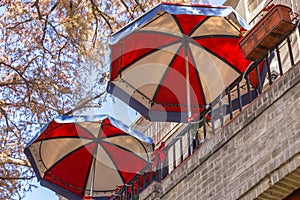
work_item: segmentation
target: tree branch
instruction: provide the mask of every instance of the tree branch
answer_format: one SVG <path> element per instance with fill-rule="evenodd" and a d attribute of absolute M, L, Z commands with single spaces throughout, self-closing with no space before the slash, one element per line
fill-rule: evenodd
<path fill-rule="evenodd" d="M 91 3 L 93 8 L 96 9 L 96 10 L 105 21 L 107 25 L 108 25 L 111 32 L 113 32 L 113 29 L 108 19 L 111 19 L 111 17 L 110 17 L 105 13 L 99 9 L 95 2 L 92 0 L 90 0 Z M 116 23 L 119 25 L 117 22 Z"/>
<path fill-rule="evenodd" d="M 38 15 L 38 17 L 41 21 L 42 17 L 42 16 L 40 12 L 39 6 L 38 3 L 39 5 L 39 0 L 34 1 L 36 2 L 30 7 L 36 7 Z"/>
<path fill-rule="evenodd" d="M 36 176 L 32 175 L 34 176 L 26 177 L 0 177 L 1 180 L 30 180 L 34 178 Z"/>
<path fill-rule="evenodd" d="M 10 29 L 14 29 L 20 25 L 24 23 L 30 22 L 34 20 L 33 18 L 29 18 L 29 19 L 19 22 L 14 23 L 10 24 L 13 26 L 8 26 L 5 28 Z"/>
<path fill-rule="evenodd" d="M 95 47 L 97 38 L 98 26 L 98 20 L 97 16 L 94 9 L 93 11 L 92 9 L 92 12 L 94 16 L 96 25 L 93 37 L 92 42 L 93 43 L 93 47 Z"/>
<path fill-rule="evenodd" d="M 50 10 L 47 14 L 48 15 L 53 12 L 58 5 L 59 4 L 57 0 L 53 6 L 52 6 Z"/>
<path fill-rule="evenodd" d="M 16 158 L 11 158 L 13 157 L 8 156 L 5 154 L 1 153 L 0 156 L 0 165 L 3 164 L 9 164 L 18 165 L 30 167 L 32 166 L 30 164 L 29 161 Z"/>
<path fill-rule="evenodd" d="M 103 92 L 98 95 L 96 95 L 96 96 L 86 100 L 83 102 L 78 106 L 64 114 L 64 116 L 67 116 L 72 114 L 76 111 L 81 109 L 85 107 L 86 105 L 87 104 L 92 101 L 100 97 L 104 94 L 105 94 L 106 91 Z"/>
<path fill-rule="evenodd" d="M 121 2 L 124 6 L 129 14 L 132 21 L 134 18 L 133 13 L 132 12 L 124 1 L 125 0 L 121 0 Z"/>
<path fill-rule="evenodd" d="M 141 4 L 140 4 L 138 0 L 135 0 L 136 3 L 139 7 L 144 14 L 145 12 L 145 11 Z"/>

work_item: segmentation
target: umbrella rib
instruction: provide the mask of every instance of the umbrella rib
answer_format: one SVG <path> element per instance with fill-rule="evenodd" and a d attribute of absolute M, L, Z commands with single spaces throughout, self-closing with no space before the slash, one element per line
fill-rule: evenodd
<path fill-rule="evenodd" d="M 84 130 L 90 135 L 92 136 L 92 140 L 93 139 L 97 138 L 92 134 L 90 130 L 85 127 L 81 126 L 78 122 L 78 124 L 75 124 Z M 99 122 L 93 122 L 96 123 L 101 123 Z"/>
<path fill-rule="evenodd" d="M 49 170 L 55 165 L 62 160 L 63 159 L 61 159 L 55 163 L 48 169 L 46 166 L 42 158 L 41 152 L 42 154 L 42 148 L 41 150 L 43 143 L 43 141 L 48 140 L 60 139 L 71 138 L 80 138 L 78 137 L 60 137 L 58 138 L 46 138 L 41 141 L 38 142 L 40 142 L 39 149 L 39 154 L 40 160 L 42 163 L 45 169 L 47 169 L 45 172 L 45 173 Z M 77 147 L 79 148 L 75 149 L 71 152 L 70 153 L 70 154 L 77 150 L 82 147 Z M 68 154 L 63 157 L 64 158 L 69 155 L 69 154 Z M 84 139 L 86 139 L 85 137 Z"/>
<path fill-rule="evenodd" d="M 133 91 L 136 92 L 143 96 L 145 98 L 150 102 L 152 102 L 152 100 L 140 91 L 125 80 L 126 79 L 120 78 L 121 81 L 125 83 L 125 84 L 135 90 Z"/>
<path fill-rule="evenodd" d="M 204 49 L 209 53 L 221 60 L 227 64 L 235 71 L 239 74 L 241 74 L 241 73 L 237 68 L 224 58 L 215 53 L 209 49 L 203 46 L 202 46 L 193 40 L 191 40 L 191 44 L 192 43 L 197 46 Z M 205 36 L 197 36 L 199 37 L 194 37 L 193 39 L 210 38 L 215 38 L 217 37 Z M 228 38 L 240 38 L 237 36 L 233 36 L 225 35 L 227 39 Z M 219 35 L 218 36 L 218 37 L 222 37 L 223 36 Z M 224 35 L 223 37 L 224 38 Z"/>
<path fill-rule="evenodd" d="M 75 149 L 64 156 L 57 161 L 47 169 L 47 167 L 44 165 L 44 167 L 48 170 L 46 170 L 44 174 L 48 173 L 51 169 L 61 162 L 61 161 L 75 152 L 85 147 L 86 146 L 87 146 L 93 143 L 93 142 L 93 141 L 86 144 Z M 44 162 L 43 162 L 41 158 L 41 162 L 44 164 Z M 40 154 L 40 159 L 41 157 L 41 156 Z M 41 153 L 41 151 L 39 152 Z"/>
<path fill-rule="evenodd" d="M 173 45 L 181 42 L 181 40 L 180 40 L 173 42 L 159 47 L 152 50 L 147 53 L 144 54 L 138 58 L 133 60 L 133 61 L 129 63 L 122 68 L 122 71 L 126 70 L 128 68 L 132 65 L 141 60 L 149 55 L 150 55 L 162 49 Z M 121 56 L 123 56 L 122 54 Z"/>
<path fill-rule="evenodd" d="M 122 132 L 114 132 L 114 134 L 119 134 L 117 135 L 112 135 L 106 136 L 105 134 L 105 138 L 112 138 L 116 137 L 125 136 L 129 134 L 127 133 L 126 133 L 120 130 Z M 114 127 L 113 125 L 112 127 Z"/>
<path fill-rule="evenodd" d="M 148 100 L 150 104 L 154 103 L 154 99 L 156 98 L 151 99 L 138 90 L 133 86 L 125 80 L 121 78 L 119 79 L 126 84 L 128 86 L 135 90 L 136 91 L 133 91 L 138 93 Z M 182 106 L 186 106 L 186 104 L 176 104 L 168 103 L 160 102 L 162 103 L 155 102 L 155 104 L 169 105 L 180 106 L 180 107 Z M 195 104 L 190 105 L 193 106 L 195 106 Z"/>
<path fill-rule="evenodd" d="M 197 75 L 197 80 L 200 87 L 200 89 L 201 95 L 203 99 L 203 103 L 206 105 L 207 103 L 205 95 L 204 95 L 202 83 L 200 77 L 200 73 L 198 71 L 194 56 L 193 55 L 191 49 L 189 45 L 187 45 L 188 47 L 188 49 L 192 58 L 192 62 L 194 63 L 194 67 L 196 71 L 199 75 L 198 77 Z"/>
<path fill-rule="evenodd" d="M 102 134 L 106 136 L 104 137 L 107 138 L 117 137 L 121 135 L 127 135 L 127 133 L 123 131 L 120 129 L 119 128 L 120 132 L 114 132 L 114 134 L 119 134 L 117 135 L 110 135 L 108 136 L 104 134 Z M 103 125 L 112 127 L 116 127 L 115 126 L 109 123 L 103 123 Z M 98 136 L 98 138 L 101 138 L 101 131 Z M 103 129 L 98 130 L 100 131 Z"/>
<path fill-rule="evenodd" d="M 86 178 L 84 186 L 84 189 L 86 189 L 87 185 L 91 170 L 95 170 L 90 168 L 94 167 L 92 168 L 96 167 L 92 165 L 95 165 L 94 159 L 95 161 L 95 156 L 97 153 L 97 146 L 98 148 L 97 143 L 94 148 L 94 150 L 92 156 L 92 160 L 91 158 L 89 166 L 88 170 L 89 168 Z M 100 131 L 102 130 L 100 127 L 100 130 L 98 134 L 98 136 L 100 135 Z M 91 182 L 91 185 L 94 184 L 92 180 Z M 94 173 L 94 172 L 95 171 L 91 172 Z"/>
<path fill-rule="evenodd" d="M 192 29 L 188 35 L 189 36 L 191 36 L 202 24 L 210 18 L 209 16 L 205 16 L 207 17 L 201 21 Z"/>
<path fill-rule="evenodd" d="M 102 141 L 102 142 L 107 144 L 112 145 L 121 149 L 130 153 L 136 157 L 141 159 L 146 162 L 148 161 L 146 160 L 134 152 L 129 150 L 130 149 L 127 149 L 117 144 L 112 143 L 107 141 Z M 143 144 L 141 144 L 143 148 L 145 151 L 146 153 L 147 151 Z M 140 143 L 140 141 L 134 137 L 132 136 L 134 138 Z M 147 153 L 147 157 L 149 160 L 149 157 Z M 100 144 L 104 149 L 105 147 Z"/>
<path fill-rule="evenodd" d="M 213 38 L 239 38 L 239 36 L 235 35 L 225 35 L 219 34 L 215 34 L 213 35 L 205 35 L 190 37 L 194 40 L 200 39 Z"/>
<path fill-rule="evenodd" d="M 111 159 L 111 161 L 115 167 L 115 168 L 119 175 L 122 180 L 122 182 L 125 184 L 126 183 L 123 176 L 122 176 L 121 172 L 116 163 L 111 157 L 108 150 L 101 144 L 100 145 L 106 153 Z M 132 155 L 138 158 L 139 159 L 140 159 L 146 163 L 148 162 L 148 161 L 139 156 L 133 152 L 128 150 L 128 149 L 125 148 L 116 144 L 112 144 L 112 143 L 105 141 L 101 141 L 104 143 L 109 144 L 107 145 L 112 145 L 121 149 L 130 153 L 132 153 Z"/>
<path fill-rule="evenodd" d="M 64 139 L 68 139 L 68 138 L 72 139 L 76 139 L 76 138 L 80 139 L 93 140 L 93 138 L 84 137 L 78 136 L 55 136 L 57 137 L 49 138 L 45 138 L 42 140 L 37 141 L 37 142 L 41 142 L 41 143 L 45 141 L 51 140 Z"/>
<path fill-rule="evenodd" d="M 175 16 L 173 15 L 171 15 L 175 22 L 179 28 L 182 34 L 185 35 L 183 30 L 179 22 Z"/>
<path fill-rule="evenodd" d="M 125 181 L 120 172 L 118 169 L 118 168 L 114 160 L 112 158 L 111 160 L 112 164 L 116 167 L 114 168 L 118 170 L 115 170 L 118 172 L 119 176 L 122 180 L 123 183 L 125 183 Z M 100 145 L 103 149 L 109 158 L 110 158 L 110 155 L 107 149 L 101 144 Z M 103 141 L 102 142 L 110 144 L 110 143 Z"/>
<path fill-rule="evenodd" d="M 92 174 L 93 172 L 94 174 L 94 169 L 92 169 L 91 170 L 91 167 L 95 168 L 95 156 L 97 153 L 98 145 L 96 144 L 94 148 L 93 155 L 92 153 L 92 158 L 90 162 L 89 167 L 90 170 L 89 170 L 85 181 L 84 188 L 88 187 L 87 186 L 88 181 L 90 174 L 91 171 L 92 170 L 93 170 Z M 99 138 L 100 138 L 101 133 L 103 130 L 102 131 L 102 126 L 104 122 L 102 123 L 101 124 L 96 138 L 89 130 L 88 130 L 83 127 L 82 128 L 89 132 L 94 138 L 94 139 Z M 90 192 L 94 192 L 92 191 L 91 190 L 94 186 L 93 187 L 94 182 L 92 179 L 91 184 Z M 91 175 L 94 176 L 94 175 L 95 174 Z M 91 178 L 94 179 L 94 177 Z"/>
<path fill-rule="evenodd" d="M 167 69 L 162 77 L 162 79 L 161 79 L 159 84 L 157 88 L 151 101 L 151 102 L 155 102 L 155 100 L 162 85 L 163 84 L 161 84 L 166 76 L 167 76 L 168 72 L 171 68 L 172 67 L 170 67 L 175 60 L 177 55 L 178 55 L 178 54 L 180 50 L 183 46 L 183 45 L 182 43 L 178 49 L 177 49 L 176 53 L 169 64 Z"/>

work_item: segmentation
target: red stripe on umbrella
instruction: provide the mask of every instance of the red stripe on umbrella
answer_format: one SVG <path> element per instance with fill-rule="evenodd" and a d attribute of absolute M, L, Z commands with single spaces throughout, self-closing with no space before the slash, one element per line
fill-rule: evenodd
<path fill-rule="evenodd" d="M 191 35 L 191 34 L 195 28 L 201 24 L 206 18 L 207 20 L 207 16 L 197 15 L 199 16 L 192 15 L 180 14 L 178 15 L 174 15 L 175 20 L 177 21 L 178 25 L 183 33 L 186 35 Z"/>
<path fill-rule="evenodd" d="M 152 139 L 142 134 L 123 124 L 119 121 L 107 116 L 100 116 L 90 117 L 93 121 L 84 121 L 85 117 L 81 115 L 81 119 L 77 121 L 75 117 L 65 117 L 66 121 L 59 119 L 60 123 L 53 120 L 43 130 L 41 134 L 26 147 L 25 152 L 37 175 L 42 185 L 46 186 L 58 193 L 71 199 L 81 199 L 85 196 L 101 197 L 113 194 L 116 186 L 124 184 L 131 180 L 134 176 L 144 168 L 150 159 L 150 154 L 153 150 Z"/>
<path fill-rule="evenodd" d="M 111 37 L 112 53 L 111 74 L 108 91 L 128 104 L 150 120 L 159 121 L 187 122 L 189 117 L 201 113 L 208 104 L 214 102 L 224 90 L 246 70 L 250 62 L 244 58 L 239 47 L 240 33 L 240 28 L 248 28 L 236 12 L 231 7 L 214 7 L 199 5 L 161 4 L 151 11 L 125 27 Z"/>
<path fill-rule="evenodd" d="M 202 47 L 206 49 L 214 56 L 218 57 L 228 63 L 234 70 L 238 70 L 240 73 L 244 72 L 249 65 L 250 61 L 245 59 L 238 44 L 241 37 L 231 37 L 224 35 L 221 41 L 219 37 L 222 37 L 220 36 L 211 36 L 196 38 L 194 38 L 194 41 Z"/>
<path fill-rule="evenodd" d="M 185 66 L 184 46 L 182 46 L 174 57 L 170 64 L 168 69 L 163 77 L 162 81 L 157 89 L 156 95 L 154 97 L 154 102 L 156 102 L 156 105 L 160 105 L 162 106 L 161 110 L 168 110 L 178 112 L 182 111 L 187 113 L 187 97 L 186 99 L 187 91 L 187 87 L 181 87 L 186 85 L 186 70 L 181 66 Z M 190 82 L 194 84 L 189 84 L 190 90 L 194 92 L 191 94 L 191 105 L 204 105 L 205 101 L 204 97 L 201 92 L 202 91 L 201 84 L 199 78 L 196 73 L 198 73 L 190 53 L 190 51 L 188 55 L 189 61 L 189 70 Z M 202 109 L 198 106 L 193 108 L 193 112 L 199 113 Z M 195 91 L 200 91 L 196 93 Z M 176 105 L 178 106 L 171 106 Z"/>
<path fill-rule="evenodd" d="M 125 183 L 129 182 L 136 174 L 135 172 L 137 172 L 144 168 L 147 164 L 147 161 L 146 161 L 135 155 L 131 152 L 127 150 L 118 147 L 114 145 L 103 142 L 102 145 L 107 152 L 109 152 L 110 157 L 113 161 L 118 171 L 124 182 Z"/>
<path fill-rule="evenodd" d="M 45 172 L 44 179 L 51 182 L 72 192 L 80 196 L 84 196 L 84 190 L 88 174 L 90 169 L 93 156 L 91 152 L 93 152 L 95 148 L 96 144 L 90 144 L 81 148 L 76 150 L 67 156 L 62 159 L 55 165 Z M 83 163 L 83 157 L 85 161 Z"/>
<path fill-rule="evenodd" d="M 126 42 L 122 42 L 112 46 L 112 54 L 113 68 L 111 75 L 112 78 L 116 78 L 120 73 L 114 73 L 120 71 L 125 70 L 127 66 L 134 63 L 138 61 L 137 58 L 142 58 L 150 54 L 159 49 L 162 49 L 175 43 L 180 42 L 180 38 L 177 36 L 173 36 L 169 34 L 159 34 L 154 31 L 150 31 L 148 32 L 136 32 L 126 37 Z M 145 39 L 150 38 L 152 39 Z"/>

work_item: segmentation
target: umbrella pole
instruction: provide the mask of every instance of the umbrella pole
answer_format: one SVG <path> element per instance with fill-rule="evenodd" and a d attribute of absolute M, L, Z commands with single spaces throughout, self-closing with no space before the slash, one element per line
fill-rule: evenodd
<path fill-rule="evenodd" d="M 93 194 L 94 181 L 95 171 L 95 158 L 93 158 L 92 169 L 91 185 L 90 190 L 90 195 L 92 198 Z"/>
<path fill-rule="evenodd" d="M 189 73 L 188 57 L 188 51 L 187 47 L 188 43 L 186 40 L 185 45 L 185 61 L 186 77 L 186 84 L 187 96 L 187 100 L 188 116 L 188 120 L 191 116 L 191 106 L 190 93 L 190 89 L 189 84 L 190 86 Z"/>

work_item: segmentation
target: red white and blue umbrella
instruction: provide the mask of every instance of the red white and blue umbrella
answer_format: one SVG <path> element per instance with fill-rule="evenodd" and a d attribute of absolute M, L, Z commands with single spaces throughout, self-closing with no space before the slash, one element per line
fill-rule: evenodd
<path fill-rule="evenodd" d="M 144 117 L 152 121 L 163 121 L 186 122 L 192 116 L 198 115 L 214 100 L 222 93 L 225 88 L 244 72 L 251 62 L 245 59 L 239 47 L 239 41 L 241 37 L 241 30 L 249 29 L 248 25 L 242 19 L 231 7 L 203 5 L 188 5 L 168 3 L 161 3 L 139 18 L 118 31 L 110 38 L 111 52 L 111 62 L 110 79 L 107 90 L 141 113 Z"/>
<path fill-rule="evenodd" d="M 149 163 L 153 148 L 153 143 L 151 138 L 147 137 L 117 120 L 111 117 L 104 115 L 96 116 L 65 116 L 56 118 L 49 123 L 28 145 L 24 150 L 36 174 L 42 185 L 70 199 L 81 199 L 87 196 L 97 199 L 102 199 L 113 194 L 118 186 L 123 185 L 129 181 Z"/>

